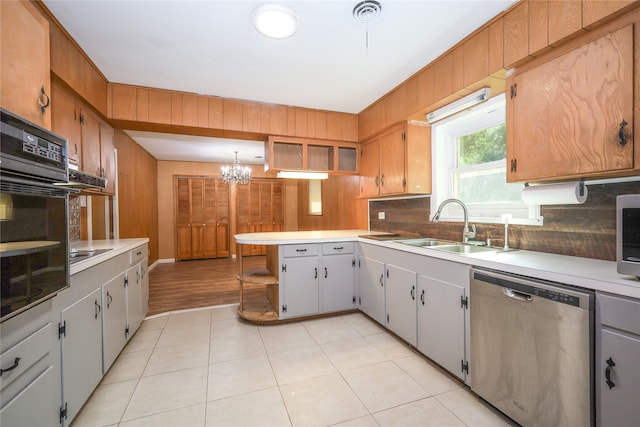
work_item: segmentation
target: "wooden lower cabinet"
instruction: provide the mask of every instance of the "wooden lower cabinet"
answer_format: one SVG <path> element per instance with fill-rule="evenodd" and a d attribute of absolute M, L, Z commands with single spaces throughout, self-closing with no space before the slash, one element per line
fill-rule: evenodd
<path fill-rule="evenodd" d="M 175 177 L 175 201 L 177 222 L 176 227 L 176 260 L 219 258 L 229 256 L 230 229 L 229 224 L 229 185 L 219 179 L 196 177 Z"/>

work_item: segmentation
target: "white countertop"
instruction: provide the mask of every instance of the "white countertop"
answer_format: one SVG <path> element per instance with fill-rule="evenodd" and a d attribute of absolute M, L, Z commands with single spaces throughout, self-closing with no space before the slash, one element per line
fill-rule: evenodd
<path fill-rule="evenodd" d="M 636 298 L 640 298 L 640 279 L 630 276 L 617 273 L 615 262 L 602 260 L 569 256 L 522 250 L 503 252 L 483 252 L 468 254 L 451 253 L 427 247 L 417 247 L 403 244 L 392 240 L 380 241 L 357 237 L 364 235 L 385 234 L 364 230 L 325 230 L 319 231 L 277 232 L 239 234 L 234 236 L 239 244 L 285 244 L 318 243 L 325 241 L 359 241 L 367 243 L 479 267 L 493 269 L 600 291 Z"/>
<path fill-rule="evenodd" d="M 96 265 L 113 257 L 121 254 L 149 242 L 149 238 L 132 238 L 128 239 L 98 240 L 93 240 L 90 246 L 87 241 L 70 242 L 70 249 L 84 250 L 93 249 L 111 249 L 109 251 L 89 257 L 88 259 L 76 262 L 70 265 L 70 274 L 72 275 Z"/>

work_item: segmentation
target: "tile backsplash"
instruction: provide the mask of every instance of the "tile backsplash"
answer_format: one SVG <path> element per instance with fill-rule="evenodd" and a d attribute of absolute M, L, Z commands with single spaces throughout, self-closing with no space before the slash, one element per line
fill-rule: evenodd
<path fill-rule="evenodd" d="M 81 240 L 81 196 L 69 196 L 69 240 L 72 242 Z"/>
<path fill-rule="evenodd" d="M 516 248 L 551 253 L 615 261 L 616 228 L 615 207 L 617 194 L 640 194 L 640 182 L 588 185 L 588 200 L 582 205 L 556 205 L 542 206 L 541 213 L 544 218 L 544 226 L 509 225 L 509 246 Z M 371 230 L 393 232 L 407 235 L 426 236 L 457 241 L 462 239 L 462 223 L 430 222 L 430 197 L 419 198 L 369 201 L 369 218 Z M 482 224 L 477 224 L 478 241 L 491 237 L 494 246 L 502 246 L 504 242 L 504 226 L 500 224 Z M 378 212 L 385 212 L 385 220 L 378 219 Z"/>

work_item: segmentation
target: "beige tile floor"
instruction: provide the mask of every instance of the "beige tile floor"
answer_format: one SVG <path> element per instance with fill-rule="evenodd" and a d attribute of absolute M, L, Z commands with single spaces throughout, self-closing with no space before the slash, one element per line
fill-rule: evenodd
<path fill-rule="evenodd" d="M 279 325 L 257 326 L 246 323 L 236 317 L 236 305 L 168 314 L 146 319 L 74 421 L 73 427 L 88 426 L 154 427 L 175 426 L 196 427 L 225 426 L 514 426 L 511 422 L 474 396 L 464 385 L 439 369 L 363 315 L 359 313 Z"/>

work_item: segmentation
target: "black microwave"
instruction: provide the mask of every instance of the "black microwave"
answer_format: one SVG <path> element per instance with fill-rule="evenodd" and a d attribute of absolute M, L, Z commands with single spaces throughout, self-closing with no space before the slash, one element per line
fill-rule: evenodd
<path fill-rule="evenodd" d="M 617 222 L 616 247 L 617 269 L 618 273 L 632 275 L 640 278 L 640 194 L 630 194 L 617 196 L 616 202 Z"/>

